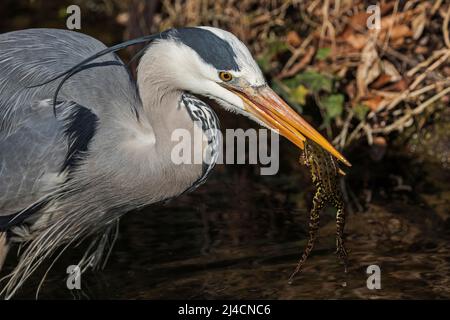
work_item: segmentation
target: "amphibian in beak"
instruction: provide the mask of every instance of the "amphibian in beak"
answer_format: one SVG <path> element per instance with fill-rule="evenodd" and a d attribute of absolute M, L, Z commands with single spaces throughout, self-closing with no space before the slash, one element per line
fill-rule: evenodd
<path fill-rule="evenodd" d="M 347 273 L 347 254 L 343 240 L 343 233 L 345 222 L 344 205 L 341 192 L 339 185 L 339 176 L 344 174 L 342 170 L 338 167 L 337 161 L 332 155 L 312 141 L 306 140 L 304 152 L 300 160 L 309 168 L 314 186 L 316 190 L 313 199 L 312 208 L 310 212 L 309 231 L 309 237 L 307 245 L 299 261 L 295 270 L 289 278 L 289 283 L 291 283 L 295 275 L 300 272 L 304 264 L 313 248 L 318 231 L 321 210 L 327 205 L 331 205 L 337 209 L 336 220 L 336 253 L 344 265 L 345 271 Z"/>

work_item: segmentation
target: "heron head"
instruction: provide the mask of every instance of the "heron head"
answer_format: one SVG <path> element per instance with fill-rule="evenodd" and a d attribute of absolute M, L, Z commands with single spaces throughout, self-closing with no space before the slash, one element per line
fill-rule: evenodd
<path fill-rule="evenodd" d="M 180 89 L 188 91 L 194 94 L 211 98 L 227 110 L 242 114 L 270 129 L 275 130 L 302 149 L 306 139 L 311 139 L 345 164 L 350 166 L 350 164 L 327 140 L 310 125 L 285 102 L 268 86 L 260 69 L 246 46 L 235 36 L 229 32 L 214 27 L 191 27 L 189 28 L 173 29 L 162 34 L 161 40 L 152 45 L 152 51 L 159 52 L 158 57 L 166 60 L 157 62 L 164 64 L 168 79 Z"/>

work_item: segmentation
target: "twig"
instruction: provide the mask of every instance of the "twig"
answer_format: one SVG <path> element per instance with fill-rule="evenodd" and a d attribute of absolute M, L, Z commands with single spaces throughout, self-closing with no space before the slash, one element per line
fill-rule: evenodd
<path fill-rule="evenodd" d="M 450 49 L 450 45 L 449 30 L 450 11 L 450 4 L 447 9 L 447 11 L 446 15 L 444 19 L 443 26 L 443 30 L 444 40 L 447 47 L 448 48 Z"/>
<path fill-rule="evenodd" d="M 306 47 L 309 45 L 313 38 L 313 33 L 311 33 L 302 43 L 299 48 L 296 49 L 290 58 L 286 63 L 281 73 L 286 72 L 304 52 Z"/>
<path fill-rule="evenodd" d="M 431 15 L 434 15 L 440 7 L 442 3 L 442 0 L 439 0 L 435 1 L 435 2 L 431 10 Z"/>
<path fill-rule="evenodd" d="M 423 73 L 410 85 L 409 90 L 414 90 L 418 84 L 424 80 L 428 75 L 428 74 L 434 70 L 444 62 L 445 62 L 450 55 L 450 50 L 447 50 L 441 58 L 439 59 L 425 70 L 425 72 Z"/>
<path fill-rule="evenodd" d="M 406 74 L 409 77 L 411 77 L 422 68 L 426 67 L 433 61 L 443 54 L 447 51 L 447 49 L 444 49 L 440 50 L 434 51 L 432 55 L 427 59 L 423 61 L 418 64 L 413 68 L 409 70 Z"/>
<path fill-rule="evenodd" d="M 372 129 L 372 133 L 381 133 L 386 134 L 390 133 L 395 130 L 400 130 L 403 128 L 403 124 L 407 122 L 412 117 L 421 113 L 428 107 L 436 101 L 450 92 L 450 86 L 432 97 L 421 104 L 417 107 L 400 118 L 390 125 L 383 128 Z"/>
<path fill-rule="evenodd" d="M 315 50 L 313 47 L 309 47 L 308 50 L 300 61 L 294 65 L 289 70 L 283 71 L 279 74 L 278 73 L 277 78 L 282 79 L 290 77 L 295 75 L 296 74 L 308 65 L 312 58 L 314 54 Z"/>
<path fill-rule="evenodd" d="M 392 48 L 388 47 L 387 47 L 385 51 L 383 52 L 390 55 L 413 67 L 417 65 L 418 61 L 407 56 L 399 52 Z M 381 42 L 377 41 L 377 45 L 379 45 L 379 43 Z"/>
<path fill-rule="evenodd" d="M 356 138 L 358 134 L 362 129 L 365 124 L 365 121 L 361 121 L 351 133 L 348 138 L 346 142 L 346 145 L 348 145 Z"/>
<path fill-rule="evenodd" d="M 409 87 L 407 90 L 406 90 L 396 98 L 387 105 L 386 109 L 391 110 L 394 108 L 401 102 L 408 98 L 412 90 L 414 90 L 428 75 L 431 72 L 444 62 L 449 56 L 450 54 L 450 50 L 446 50 L 444 55 L 434 63 L 430 66 L 429 66 L 425 72 L 424 72 L 418 77 L 416 79 Z M 385 107 L 379 107 L 377 111 L 378 112 L 386 108 L 383 108 Z"/>
<path fill-rule="evenodd" d="M 393 21 L 391 25 L 389 26 L 384 43 L 382 48 L 382 52 L 385 52 L 388 47 L 389 47 L 389 43 L 392 31 L 395 24 L 397 20 L 397 16 L 398 10 L 399 0 L 396 0 L 393 11 Z"/>
<path fill-rule="evenodd" d="M 336 51 L 336 44 L 335 33 L 336 35 L 335 29 L 333 25 L 329 19 L 329 0 L 325 0 L 322 9 L 323 21 L 320 33 L 319 43 L 319 47 L 320 47 L 327 32 L 328 31 L 330 35 L 331 39 L 332 47 L 332 51 L 335 55 Z"/>
<path fill-rule="evenodd" d="M 341 131 L 338 136 L 334 139 L 333 144 L 335 144 L 339 143 L 339 148 L 342 150 L 345 146 L 345 144 L 348 132 L 348 129 L 350 125 L 352 118 L 353 120 L 354 112 L 351 108 L 344 122 L 343 127 Z"/>

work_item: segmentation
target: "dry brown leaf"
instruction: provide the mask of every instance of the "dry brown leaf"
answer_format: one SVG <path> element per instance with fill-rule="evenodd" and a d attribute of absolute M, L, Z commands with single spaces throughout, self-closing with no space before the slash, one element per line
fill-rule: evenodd
<path fill-rule="evenodd" d="M 373 138 L 373 144 L 381 146 L 386 146 L 387 144 L 387 142 L 385 138 L 381 136 L 377 136 Z"/>
<path fill-rule="evenodd" d="M 368 39 L 367 35 L 357 34 L 353 33 L 346 36 L 345 41 L 354 48 L 358 50 L 361 50 L 366 44 L 368 40 Z"/>
<path fill-rule="evenodd" d="M 427 47 L 421 46 L 417 46 L 414 50 L 415 53 L 418 54 L 424 54 L 428 53 L 428 49 L 429 50 Z"/>
<path fill-rule="evenodd" d="M 286 38 L 287 43 L 293 47 L 298 48 L 301 44 L 302 42 L 300 37 L 296 31 L 289 31 Z"/>
<path fill-rule="evenodd" d="M 414 31 L 413 34 L 413 38 L 416 40 L 420 38 L 424 30 L 427 20 L 425 11 L 421 11 L 423 12 L 417 16 L 417 17 L 413 19 L 411 24 Z"/>
<path fill-rule="evenodd" d="M 376 60 L 374 60 L 368 71 L 366 76 L 365 81 L 366 86 L 370 84 L 376 79 L 380 76 L 381 72 L 381 65 L 377 58 Z"/>
<path fill-rule="evenodd" d="M 397 49 L 401 48 L 404 44 L 405 42 L 405 38 L 399 38 L 395 40 L 390 43 L 390 44 L 393 49 Z"/>
<path fill-rule="evenodd" d="M 358 65 L 357 70 L 356 78 L 358 91 L 358 96 L 363 97 L 367 95 L 367 85 L 377 78 L 381 71 L 378 54 L 375 45 L 374 39 L 373 39 L 367 43 L 363 50 L 361 54 L 361 63 Z"/>
<path fill-rule="evenodd" d="M 266 23 L 271 20 L 271 15 L 267 13 L 263 13 L 265 14 L 262 14 L 253 19 L 252 18 L 251 25 L 254 26 L 255 26 Z"/>
<path fill-rule="evenodd" d="M 393 9 L 395 5 L 395 1 L 388 1 L 380 4 L 380 11 L 381 15 L 385 15 Z"/>
<path fill-rule="evenodd" d="M 400 38 L 409 37 L 413 35 L 413 33 L 410 28 L 406 25 L 402 24 L 403 25 L 397 25 L 393 27 L 390 34 L 390 38 L 393 40 L 400 39 Z"/>
<path fill-rule="evenodd" d="M 381 136 L 375 136 L 374 138 L 373 136 L 372 146 L 370 150 L 370 154 L 371 158 L 375 161 L 380 161 L 384 156 L 386 152 L 387 148 L 387 142 L 385 138 Z"/>
<path fill-rule="evenodd" d="M 371 86 L 372 88 L 376 89 L 380 89 L 388 84 L 388 83 L 397 82 L 397 83 L 393 85 L 388 88 L 385 88 L 385 90 L 394 91 L 399 91 L 398 88 L 403 85 L 402 80 L 403 80 L 401 75 L 393 64 L 387 60 L 382 60 L 380 64 L 381 65 L 382 73 Z"/>
<path fill-rule="evenodd" d="M 392 63 L 387 60 L 382 60 L 381 64 L 383 72 L 391 77 L 391 82 L 399 81 L 402 77 L 396 68 Z"/>
<path fill-rule="evenodd" d="M 121 13 L 116 16 L 116 22 L 121 25 L 126 25 L 128 23 L 129 17 L 129 13 L 123 12 L 125 13 Z"/>
<path fill-rule="evenodd" d="M 406 80 L 404 79 L 402 79 L 385 88 L 386 91 L 389 91 L 402 92 L 408 89 L 408 84 Z"/>
<path fill-rule="evenodd" d="M 370 14 L 365 12 L 366 11 L 362 11 L 352 16 L 350 20 L 350 25 L 354 28 L 358 30 L 366 29 L 367 19 L 369 18 Z"/>
<path fill-rule="evenodd" d="M 396 26 L 403 25 L 408 21 L 409 21 L 414 14 L 414 12 L 410 11 L 412 12 L 399 12 L 398 11 L 396 15 L 390 14 L 392 15 L 382 17 L 381 20 L 381 28 L 384 32 L 385 31 L 391 28 L 395 28 Z"/>
<path fill-rule="evenodd" d="M 373 97 L 362 101 L 363 104 L 369 107 L 372 111 L 376 111 L 378 107 L 383 100 L 384 99 L 380 96 L 375 96 Z"/>
<path fill-rule="evenodd" d="M 384 32 L 385 31 L 395 24 L 396 21 L 398 21 L 398 15 L 397 17 L 393 15 L 389 15 L 389 16 L 382 17 L 381 20 L 380 25 L 381 23 L 381 28 Z"/>
<path fill-rule="evenodd" d="M 391 82 L 391 76 L 385 73 L 383 73 L 371 84 L 371 88 L 379 90 L 387 84 Z"/>

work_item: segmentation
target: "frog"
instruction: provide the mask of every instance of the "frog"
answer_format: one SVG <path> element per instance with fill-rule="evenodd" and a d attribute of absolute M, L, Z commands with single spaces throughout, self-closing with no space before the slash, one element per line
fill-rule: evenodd
<path fill-rule="evenodd" d="M 343 236 L 345 224 L 345 216 L 343 196 L 340 187 L 340 176 L 346 175 L 339 167 L 336 159 L 329 153 L 314 142 L 308 140 L 300 157 L 299 162 L 303 164 L 309 169 L 312 182 L 315 188 L 309 220 L 309 236 L 307 244 L 298 263 L 296 268 L 289 278 L 289 283 L 292 283 L 296 274 L 301 271 L 314 246 L 319 227 L 320 217 L 320 213 L 328 204 L 336 209 L 336 253 L 339 259 L 344 266 L 344 273 L 347 273 L 347 251 L 344 242 Z"/>

